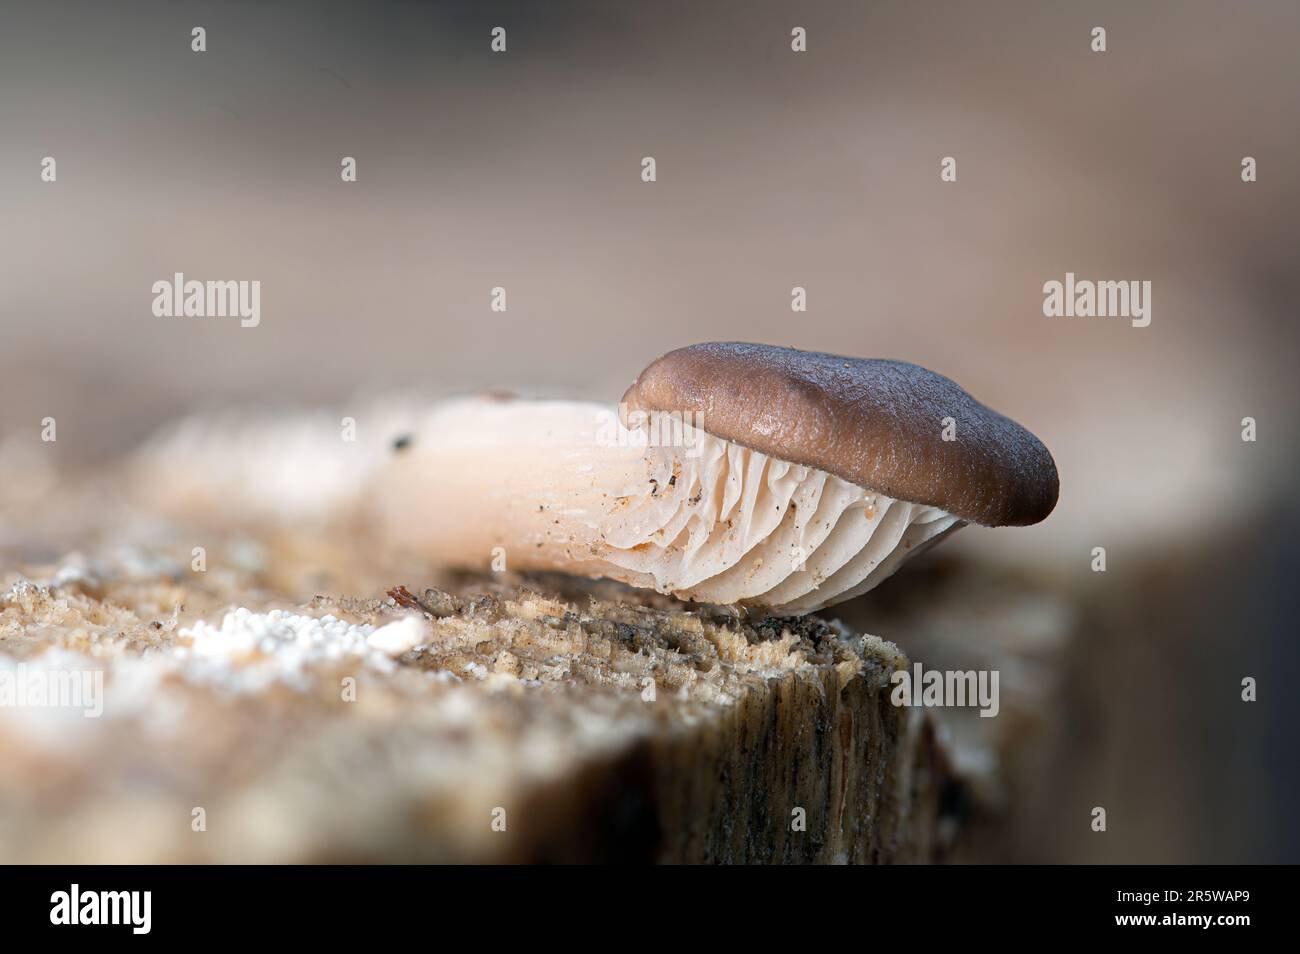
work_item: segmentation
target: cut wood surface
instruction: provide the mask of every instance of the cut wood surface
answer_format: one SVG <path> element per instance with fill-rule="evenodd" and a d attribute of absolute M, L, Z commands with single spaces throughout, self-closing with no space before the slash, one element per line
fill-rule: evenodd
<path fill-rule="evenodd" d="M 47 578 L 13 577 L 0 595 L 0 657 L 12 683 L 42 674 L 102 672 L 102 714 L 92 718 L 76 707 L 0 706 L 0 861 L 148 862 L 435 861 L 879 862 L 936 860 L 953 832 L 940 813 L 945 785 L 954 784 L 927 715 L 889 704 L 889 674 L 907 662 L 894 645 L 817 618 L 751 623 L 614 586 L 563 579 L 461 578 L 458 591 L 398 588 L 374 599 L 323 595 L 293 606 L 236 547 L 212 549 L 208 570 L 197 574 L 155 553 L 46 566 Z"/>

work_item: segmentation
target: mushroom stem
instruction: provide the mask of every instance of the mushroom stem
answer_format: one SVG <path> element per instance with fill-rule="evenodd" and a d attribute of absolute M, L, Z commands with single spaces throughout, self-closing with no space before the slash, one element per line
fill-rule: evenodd
<path fill-rule="evenodd" d="M 605 406 L 586 402 L 477 399 L 455 400 L 436 406 L 412 433 L 409 446 L 397 453 L 375 487 L 375 500 L 387 538 L 447 566 L 499 569 L 502 555 L 510 570 L 559 569 L 579 575 L 606 575 L 606 564 L 600 560 L 602 528 L 623 500 L 643 492 L 652 474 L 643 448 L 605 438 L 618 422 Z"/>

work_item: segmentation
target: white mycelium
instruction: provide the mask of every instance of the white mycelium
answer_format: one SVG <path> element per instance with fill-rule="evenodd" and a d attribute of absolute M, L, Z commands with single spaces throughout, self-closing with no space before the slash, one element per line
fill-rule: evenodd
<path fill-rule="evenodd" d="M 720 439 L 672 415 L 653 415 L 643 428 L 624 429 L 610 408 L 589 403 L 474 400 L 443 404 L 428 417 L 374 491 L 388 531 L 400 543 L 448 564 L 515 569 L 546 569 L 611 578 L 699 602 L 748 605 L 782 616 L 808 612 L 866 592 L 894 572 L 903 561 L 962 522 L 939 508 L 892 499 L 813 468 L 792 464 Z"/>

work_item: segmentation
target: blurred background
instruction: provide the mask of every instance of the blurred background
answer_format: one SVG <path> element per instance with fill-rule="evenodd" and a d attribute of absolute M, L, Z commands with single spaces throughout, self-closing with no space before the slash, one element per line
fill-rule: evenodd
<path fill-rule="evenodd" d="M 414 388 L 434 395 L 486 388 L 611 400 L 659 353 L 702 340 L 745 340 L 919 362 L 1038 433 L 1056 457 L 1063 489 L 1055 515 L 1033 529 L 963 531 L 890 596 L 890 583 L 841 615 L 904 646 L 928 629 L 915 615 L 955 587 L 981 606 L 990 592 L 952 582 L 955 563 L 1053 595 L 1051 671 L 1038 704 L 1054 711 L 1048 742 L 1023 749 L 1014 833 L 996 846 L 1001 860 L 1192 862 L 1300 860 L 1300 823 L 1288 808 L 1297 780 L 1296 534 L 1300 248 L 1300 5 L 1293 2 L 1044 3 L 725 3 L 0 3 L 0 493 L 33 514 L 50 505 L 57 474 L 108 467 L 161 425 L 188 412 L 354 406 L 364 396 Z M 261 323 L 154 317 L 151 284 L 180 271 L 188 278 L 261 281 Z M 1043 284 L 1069 272 L 1086 279 L 1151 281 L 1153 321 L 1043 317 Z M 1088 830 L 1091 806 L 1108 805 L 1109 835 Z M 1240 702 L 1242 677 L 1259 680 L 1259 702 Z M 42 418 L 58 420 L 58 443 L 40 443 Z M 507 28 L 508 52 L 490 51 L 492 27 Z M 790 311 L 793 286 L 807 288 L 808 312 Z M 489 309 L 492 287 L 507 288 L 508 312 Z M 340 181 L 342 157 L 356 157 L 358 182 Z M 641 157 L 656 157 L 657 182 L 641 181 Z M 0 534 L 5 571 L 23 554 Z M 807 53 L 790 51 L 793 27 L 807 29 Z M 1241 181 L 1244 156 L 1258 160 L 1258 182 Z M 57 183 L 40 180 L 44 156 L 57 159 Z M 192 27 L 207 29 L 207 52 L 191 51 Z M 945 156 L 957 159 L 957 182 L 939 180 Z M 1107 547 L 1107 572 L 1091 571 L 1095 546 Z M 1241 440 L 1245 416 L 1257 419 L 1258 441 Z M 1090 49 L 1095 26 L 1106 28 L 1107 52 Z M 1005 604 L 983 619 L 1002 636 Z M 943 645 L 962 662 L 962 636 Z"/>

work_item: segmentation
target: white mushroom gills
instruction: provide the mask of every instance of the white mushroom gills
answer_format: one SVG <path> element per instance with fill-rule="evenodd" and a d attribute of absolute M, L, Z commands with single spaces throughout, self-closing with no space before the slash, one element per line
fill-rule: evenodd
<path fill-rule="evenodd" d="M 587 402 L 469 400 L 441 404 L 417 427 L 411 446 L 395 455 L 375 489 L 374 499 L 389 539 L 443 564 L 483 569 L 503 560 L 509 570 L 549 570 L 614 579 L 696 602 L 753 607 L 779 616 L 810 612 L 866 592 L 892 574 L 906 560 L 964 523 L 941 508 L 892 499 L 819 470 L 780 460 L 718 438 L 674 415 L 652 415 L 647 426 L 627 430 L 611 407 Z"/>

